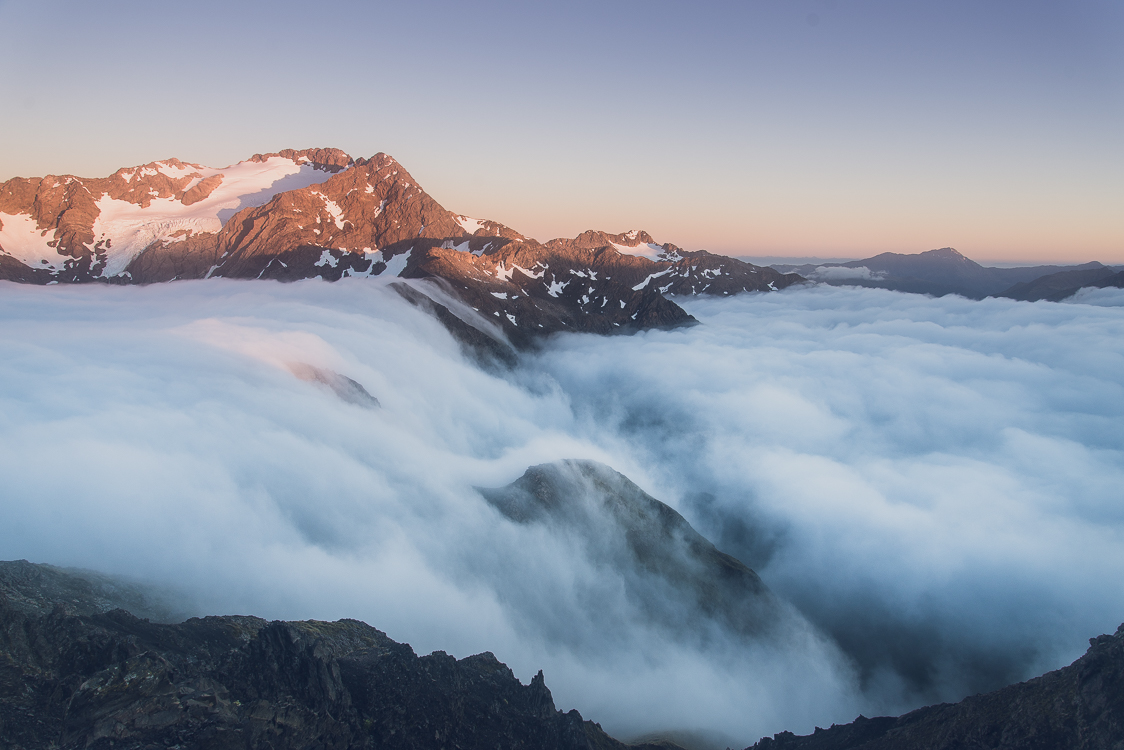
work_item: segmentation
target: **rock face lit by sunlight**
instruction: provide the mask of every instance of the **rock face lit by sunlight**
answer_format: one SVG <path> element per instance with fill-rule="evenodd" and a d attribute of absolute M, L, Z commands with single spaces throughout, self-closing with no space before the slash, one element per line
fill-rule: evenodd
<path fill-rule="evenodd" d="M 490 650 L 526 681 L 542 667 L 559 708 L 577 708 L 621 737 L 666 729 L 720 731 L 732 746 L 784 729 L 799 731 L 985 690 L 1069 662 L 1092 634 L 1112 631 L 1124 617 L 1121 417 L 1124 410 L 1124 325 L 1119 290 L 1100 290 L 1066 305 L 928 298 L 875 290 L 821 287 L 681 303 L 702 325 L 625 337 L 561 336 L 502 374 L 475 368 L 437 321 L 370 280 L 278 284 L 214 280 L 145 287 L 32 288 L 0 284 L 0 557 L 81 566 L 153 582 L 180 592 L 199 613 L 243 613 L 275 618 L 361 618 L 422 653 L 441 648 L 459 656 Z M 476 489 L 507 487 L 532 467 L 564 459 L 590 459 L 623 474 L 643 492 L 670 505 L 713 544 L 751 567 L 790 613 L 785 636 L 752 637 L 663 591 L 629 556 L 556 524 L 514 521 Z"/>

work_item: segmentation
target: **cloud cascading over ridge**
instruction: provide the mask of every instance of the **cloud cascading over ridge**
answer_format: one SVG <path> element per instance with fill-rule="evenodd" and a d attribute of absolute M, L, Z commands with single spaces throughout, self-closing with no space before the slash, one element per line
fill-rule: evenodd
<path fill-rule="evenodd" d="M 575 707 L 620 735 L 667 728 L 710 729 L 743 744 L 784 728 L 797 731 L 964 694 L 1061 665 L 1081 652 L 1085 638 L 1114 629 L 1124 617 L 1120 429 L 1124 397 L 1124 319 L 1108 289 L 1069 305 L 920 297 L 876 290 L 822 287 L 686 303 L 700 327 L 625 337 L 566 336 L 555 340 L 506 377 L 473 368 L 438 324 L 376 282 L 278 284 L 214 280 L 137 288 L 33 288 L 3 285 L 0 297 L 0 510 L 0 556 L 79 566 L 143 578 L 185 593 L 201 612 L 246 612 L 276 618 L 361 618 L 424 651 L 441 648 L 460 656 L 491 649 L 526 681 L 541 666 L 560 707 Z M 681 512 L 720 547 L 750 564 L 812 623 L 784 643 L 748 643 L 723 636 L 687 638 L 650 621 L 621 594 L 630 571 L 609 572 L 585 557 L 573 538 L 506 522 L 472 487 L 506 485 L 533 464 L 576 456 L 608 463 Z M 296 377 L 304 366 L 350 378 L 379 400 L 380 407 L 346 402 L 319 379 Z"/>
<path fill-rule="evenodd" d="M 661 497 L 677 497 L 687 517 L 724 548 L 759 570 L 767 582 L 840 640 L 860 665 L 871 690 L 889 696 L 902 692 L 916 700 L 954 700 L 1066 662 L 1080 653 L 1089 634 L 1111 631 L 1122 616 L 1119 579 L 1124 565 L 1119 488 L 1124 471 L 1120 442 L 1124 319 L 1111 307 L 926 297 L 871 290 L 819 287 L 780 294 L 688 303 L 688 309 L 705 324 L 680 334 L 645 334 L 646 343 L 617 350 L 592 339 L 570 338 L 548 352 L 545 362 L 592 429 L 607 430 L 640 452 Z M 1111 306 L 1123 299 L 1116 289 L 1096 295 Z"/>

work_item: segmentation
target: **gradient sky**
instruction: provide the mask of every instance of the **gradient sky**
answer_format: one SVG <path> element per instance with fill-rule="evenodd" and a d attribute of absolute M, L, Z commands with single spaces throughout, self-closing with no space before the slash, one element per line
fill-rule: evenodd
<path fill-rule="evenodd" d="M 398 158 L 439 202 L 454 211 L 495 219 L 542 240 L 595 228 L 617 231 L 644 227 L 660 241 L 732 254 L 861 257 L 883 251 L 914 252 L 950 245 L 979 260 L 1124 262 L 1124 3 L 989 0 L 918 2 L 811 0 L 686 3 L 659 2 L 240 2 L 151 3 L 60 0 L 0 0 L 0 179 L 56 173 L 103 176 L 123 167 L 172 156 L 216 167 L 286 147 L 337 146 L 358 157 L 384 151 Z"/>

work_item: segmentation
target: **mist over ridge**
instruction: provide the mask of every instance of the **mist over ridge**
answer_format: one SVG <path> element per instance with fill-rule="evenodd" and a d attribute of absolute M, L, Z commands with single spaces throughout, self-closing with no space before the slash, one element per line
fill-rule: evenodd
<path fill-rule="evenodd" d="M 1118 509 L 1121 321 L 1116 311 L 1080 305 L 1046 306 L 820 288 L 685 306 L 705 324 L 690 333 L 690 351 L 657 334 L 628 355 L 597 360 L 593 341 L 570 339 L 548 353 L 549 367 L 568 393 L 584 396 L 574 409 L 613 423 L 633 446 L 647 452 L 663 497 L 679 497 L 685 515 L 722 548 L 752 565 L 775 590 L 787 595 L 858 657 L 868 685 L 887 679 L 906 695 L 918 691 L 927 701 L 948 700 L 1031 675 L 1030 663 L 1046 665 L 1081 651 L 1085 630 L 1111 626 L 1117 590 L 1093 594 L 1106 581 L 1096 572 L 1120 565 Z M 1070 646 L 1057 636 L 1071 630 Z M 1119 304 L 1120 294 L 1100 296 Z"/>
<path fill-rule="evenodd" d="M 1122 618 L 1119 491 L 1124 469 L 1119 441 L 1124 343 L 1119 290 L 1098 290 L 1073 306 L 926 298 L 876 290 L 813 288 L 682 303 L 703 325 L 624 337 L 561 336 L 505 376 L 475 369 L 439 325 L 372 280 L 291 284 L 216 281 L 141 288 L 28 289 L 5 284 L 0 299 L 0 471 L 4 472 L 2 554 L 144 578 L 185 591 L 203 611 L 238 611 L 271 617 L 362 618 L 422 651 L 441 648 L 461 656 L 491 649 L 525 680 L 543 667 L 560 706 L 574 706 L 615 732 L 708 727 L 745 742 L 781 729 L 801 730 L 986 689 L 1072 660 L 1090 633 L 1111 632 Z M 676 638 L 618 596 L 624 579 L 585 559 L 573 540 L 507 522 L 471 488 L 508 484 L 530 465 L 582 457 L 606 463 L 679 511 L 722 550 L 740 558 L 813 623 L 785 645 Z M 293 362 L 336 373 L 361 385 L 382 407 L 363 409 L 293 375 Z"/>

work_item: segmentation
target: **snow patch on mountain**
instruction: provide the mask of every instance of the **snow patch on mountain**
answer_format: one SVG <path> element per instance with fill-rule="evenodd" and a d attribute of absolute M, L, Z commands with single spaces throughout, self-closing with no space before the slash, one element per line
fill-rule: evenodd
<path fill-rule="evenodd" d="M 223 223 L 240 210 L 266 204 L 278 193 L 307 187 L 325 182 L 334 175 L 331 171 L 321 170 L 308 163 L 298 164 L 287 158 L 276 156 L 261 162 L 242 162 L 222 170 L 210 169 L 201 170 L 204 177 L 220 173 L 224 176 L 222 184 L 208 198 L 188 208 L 205 207 Z"/>
<path fill-rule="evenodd" d="M 512 275 L 516 269 L 529 278 L 534 279 L 538 279 L 543 277 L 547 267 L 543 266 L 542 270 L 536 271 L 524 268 L 516 264 L 512 264 L 510 268 L 507 268 L 505 263 L 501 262 L 494 270 L 494 275 L 501 280 L 510 282 L 512 279 Z M 541 264 L 536 263 L 535 268 Z"/>
<path fill-rule="evenodd" d="M 483 220 L 473 219 L 462 215 L 458 215 L 453 218 L 464 230 L 470 234 L 475 234 L 475 232 L 482 228 L 485 222 Z"/>
<path fill-rule="evenodd" d="M 189 206 L 174 198 L 153 199 L 147 207 L 103 195 L 97 202 L 100 213 L 93 225 L 94 242 L 106 240 L 107 260 L 102 276 L 114 276 L 122 273 L 132 259 L 154 242 L 169 242 L 195 233 L 220 231 L 226 220 L 242 209 L 264 205 L 278 193 L 322 183 L 331 177 L 332 173 L 307 164 L 297 164 L 290 159 L 278 156 L 259 162 L 244 161 L 222 170 L 192 165 L 161 165 L 159 169 L 170 176 L 198 173 L 200 179 L 221 174 L 222 181 L 207 197 Z M 326 207 L 341 230 L 343 226 L 341 208 L 325 197 Z"/>
<path fill-rule="evenodd" d="M 471 249 L 469 239 L 459 243 L 456 243 L 452 240 L 447 240 L 442 243 L 441 247 L 444 249 L 456 250 L 457 252 L 470 253 L 477 256 L 482 255 L 483 249 L 475 251 Z"/>
<path fill-rule="evenodd" d="M 660 256 L 665 253 L 664 247 L 653 243 L 643 243 L 636 246 L 631 246 L 615 243 L 611 243 L 612 247 L 622 254 L 643 257 L 654 261 L 661 260 Z"/>
<path fill-rule="evenodd" d="M 343 230 L 347 221 L 343 218 L 343 212 L 341 208 L 337 203 L 321 193 L 313 193 L 323 200 L 325 208 L 332 217 L 338 229 Z"/>
<path fill-rule="evenodd" d="M 651 274 L 640 283 L 631 288 L 635 291 L 639 291 L 644 289 L 649 283 L 653 279 L 661 277 L 673 271 L 673 268 L 667 268 L 665 270 Z"/>
<path fill-rule="evenodd" d="M 543 277 L 547 269 L 544 264 L 541 269 L 537 271 L 524 268 L 516 264 L 513 267 L 521 272 L 529 278 L 534 279 L 538 279 Z M 541 263 L 537 263 L 531 268 L 535 268 L 541 265 Z"/>
<path fill-rule="evenodd" d="M 186 207 L 174 198 L 154 199 L 146 209 L 132 202 L 114 199 L 106 195 L 96 202 L 100 212 L 92 227 L 95 242 L 106 241 L 104 248 L 107 258 L 103 276 L 114 276 L 123 272 L 131 260 L 146 248 L 157 242 L 170 242 L 198 232 L 218 232 L 222 226 L 216 217 L 191 212 L 195 206 Z"/>
<path fill-rule="evenodd" d="M 0 213 L 0 221 L 3 225 L 0 229 L 0 249 L 29 267 L 59 270 L 63 268 L 68 256 L 61 256 L 55 248 L 48 246 L 48 242 L 53 240 L 53 233 L 50 229 L 46 230 L 39 229 L 36 220 L 29 215 Z"/>
<path fill-rule="evenodd" d="M 399 276 L 406 266 L 409 260 L 413 250 L 411 249 L 403 253 L 396 255 L 389 255 L 388 251 L 382 251 L 383 260 L 386 264 L 386 269 L 380 274 L 389 277 L 395 277 Z"/>
<path fill-rule="evenodd" d="M 92 232 L 98 255 L 105 254 L 106 264 L 102 271 L 103 277 L 119 276 L 136 256 L 154 243 L 175 241 L 196 233 L 217 233 L 228 218 L 241 209 L 263 205 L 279 193 L 322 183 L 331 177 L 333 173 L 281 157 L 272 157 L 262 162 L 245 161 L 220 170 L 196 165 L 158 163 L 153 167 L 145 167 L 120 175 L 127 181 L 160 173 L 173 178 L 196 176 L 195 185 L 204 178 L 219 175 L 222 182 L 206 197 L 188 206 L 174 197 L 152 199 L 147 206 L 102 195 L 96 202 L 99 213 L 93 223 Z M 47 243 L 54 240 L 54 231 L 39 229 L 31 216 L 0 214 L 0 248 L 29 267 L 62 270 L 69 256 L 63 256 Z M 325 199 L 327 208 L 338 228 L 343 229 L 342 210 L 333 202 Z"/>

